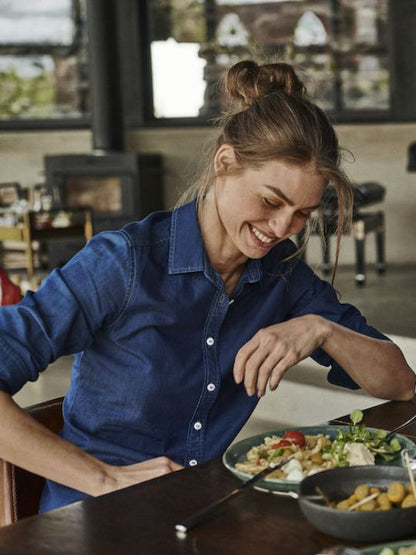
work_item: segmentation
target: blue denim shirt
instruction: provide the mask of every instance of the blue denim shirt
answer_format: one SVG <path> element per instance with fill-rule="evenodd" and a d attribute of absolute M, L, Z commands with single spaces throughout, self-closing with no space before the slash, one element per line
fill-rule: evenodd
<path fill-rule="evenodd" d="M 66 266 L 50 273 L 36 293 L 28 292 L 20 304 L 0 309 L 0 387 L 13 395 L 28 381 L 36 380 L 40 372 L 61 355 L 75 353 L 70 389 L 65 397 L 63 437 L 110 464 L 126 465 L 165 454 L 182 465 L 193 465 L 221 455 L 251 414 L 258 400 L 247 395 L 243 386 L 234 384 L 232 369 L 236 353 L 260 328 L 304 314 L 315 313 L 371 336 L 385 337 L 367 324 L 362 315 L 351 305 L 339 303 L 331 285 L 318 278 L 304 262 L 298 259 L 284 260 L 296 249 L 289 239 L 277 245 L 261 260 L 250 260 L 232 295 L 228 296 L 221 279 L 211 266 L 203 246 L 194 202 L 171 212 L 157 212 L 138 222 L 130 223 L 121 230 L 98 234 Z M 80 499 L 85 495 L 49 481 L 42 500 L 42 511 Z M 331 383 L 354 389 L 358 386 L 325 352 L 317 350 L 312 358 L 330 368 L 328 378 Z"/>

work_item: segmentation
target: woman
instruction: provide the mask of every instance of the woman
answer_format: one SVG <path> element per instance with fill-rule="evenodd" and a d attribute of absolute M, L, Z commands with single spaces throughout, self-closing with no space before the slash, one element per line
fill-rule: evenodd
<path fill-rule="evenodd" d="M 351 390 L 360 387 L 377 397 L 407 401 L 414 395 L 415 377 L 397 346 L 369 325 L 354 306 L 339 303 L 331 284 L 320 280 L 297 254 L 289 236 L 302 232 L 312 212 L 320 205 L 322 194 L 329 181 L 336 187 L 340 203 L 340 232 L 350 204 L 351 186 L 340 168 L 337 138 L 324 113 L 305 98 L 304 88 L 288 64 L 257 65 L 252 62 L 240 62 L 228 72 L 227 89 L 232 106 L 220 121 L 217 141 L 202 173 L 195 199 L 171 212 L 157 212 L 116 232 L 105 232 L 96 237 L 62 269 L 52 272 L 36 293 L 29 292 L 18 305 L 0 310 L 2 365 L 0 371 L 0 456 L 48 478 L 40 510 L 46 510 L 91 495 L 101 495 L 221 455 L 244 424 L 268 386 L 275 390 L 288 368 L 310 355 L 329 369 L 328 380 Z M 60 438 L 49 432 L 17 407 L 10 397 L 59 356 L 75 352 L 71 384 L 64 403 L 65 424 Z"/>

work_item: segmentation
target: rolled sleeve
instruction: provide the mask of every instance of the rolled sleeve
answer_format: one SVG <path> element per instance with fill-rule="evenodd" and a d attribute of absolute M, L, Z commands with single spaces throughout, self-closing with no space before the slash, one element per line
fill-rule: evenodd
<path fill-rule="evenodd" d="M 330 283 L 320 279 L 307 265 L 300 261 L 293 266 L 294 290 L 301 292 L 292 308 L 290 318 L 310 314 L 317 314 L 327 319 L 366 336 L 389 341 L 389 338 L 367 323 L 366 319 L 357 308 L 350 304 L 339 302 L 336 292 Z M 323 366 L 330 368 L 327 378 L 329 383 L 351 389 L 361 389 L 357 384 L 343 368 L 322 349 L 318 349 L 310 356 L 317 362 Z"/>
<path fill-rule="evenodd" d="M 19 304 L 2 307 L 0 311 L 0 388 L 13 395 L 23 387 L 26 382 L 36 380 L 41 372 L 52 362 L 61 356 L 75 353 L 85 349 L 92 343 L 94 331 L 103 326 L 108 325 L 118 317 L 127 301 L 132 279 L 132 265 L 133 257 L 128 239 L 123 232 L 106 232 L 96 236 L 66 265 L 61 269 L 54 270 L 44 281 L 37 292 L 29 291 Z"/>

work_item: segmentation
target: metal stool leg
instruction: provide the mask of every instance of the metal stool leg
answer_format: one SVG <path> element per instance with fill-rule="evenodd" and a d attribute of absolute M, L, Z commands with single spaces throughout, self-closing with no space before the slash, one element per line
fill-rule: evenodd
<path fill-rule="evenodd" d="M 375 234 L 376 240 L 376 253 L 377 255 L 376 270 L 379 275 L 384 274 L 386 269 L 385 262 L 385 232 L 384 217 L 384 213 L 380 212 L 379 214 L 380 220 L 380 224 L 377 229 Z"/>
<path fill-rule="evenodd" d="M 331 272 L 330 251 L 330 234 L 328 233 L 324 233 L 322 237 L 321 243 L 322 247 L 323 261 L 322 269 L 323 273 L 327 275 Z"/>
<path fill-rule="evenodd" d="M 355 281 L 357 286 L 363 286 L 366 280 L 365 265 L 365 224 L 363 220 L 359 220 L 353 223 L 353 229 L 355 241 L 356 263 L 356 268 Z"/>

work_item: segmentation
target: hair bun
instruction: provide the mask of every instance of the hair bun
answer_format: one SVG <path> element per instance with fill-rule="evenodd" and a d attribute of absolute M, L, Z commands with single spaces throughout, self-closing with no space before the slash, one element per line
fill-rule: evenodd
<path fill-rule="evenodd" d="M 286 63 L 274 63 L 259 65 L 255 62 L 247 60 L 236 63 L 229 71 L 226 78 L 225 87 L 230 100 L 235 102 L 240 108 L 245 109 L 252 105 L 253 102 L 262 97 L 275 92 L 283 92 L 288 95 L 293 95 L 303 97 L 306 93 L 305 87 L 296 74 L 292 66 Z"/>

